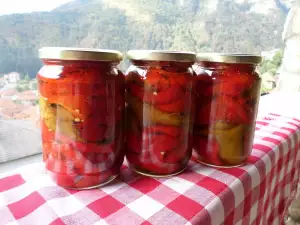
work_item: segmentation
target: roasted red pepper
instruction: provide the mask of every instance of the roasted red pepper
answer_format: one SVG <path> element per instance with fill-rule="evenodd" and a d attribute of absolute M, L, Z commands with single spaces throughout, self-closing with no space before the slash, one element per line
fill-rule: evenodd
<path fill-rule="evenodd" d="M 196 108 L 194 132 L 193 147 L 197 153 L 198 160 L 207 164 L 215 166 L 233 166 L 242 164 L 245 161 L 251 150 L 251 146 L 249 143 L 249 136 L 252 141 L 253 137 L 257 109 L 258 105 L 260 81 L 259 75 L 255 71 L 255 67 L 253 63 L 240 64 L 245 58 L 241 57 L 236 63 L 212 62 L 198 62 L 201 69 L 197 69 L 198 73 L 194 80 L 194 95 L 196 99 Z M 235 56 L 231 59 L 229 55 L 230 61 L 241 56 Z"/>
<path fill-rule="evenodd" d="M 219 145 L 215 138 L 210 138 L 207 136 L 194 136 L 193 143 L 194 141 L 193 145 L 195 150 L 199 155 L 198 154 L 199 160 L 200 160 L 206 163 L 210 164 L 212 163 L 217 166 L 222 166 L 223 163 L 222 162 L 219 156 Z"/>
<path fill-rule="evenodd" d="M 191 118 L 192 98 L 191 94 L 193 82 L 192 75 L 192 70 L 189 69 L 192 63 L 172 62 L 144 62 L 134 62 L 134 66 L 132 66 L 126 77 L 127 103 L 127 113 L 126 154 L 130 165 L 137 171 L 145 175 L 154 176 L 162 176 L 174 174 L 184 169 L 191 155 L 192 147 L 189 133 L 192 129 L 190 122 Z M 136 114 L 136 119 L 131 117 Z"/>
<path fill-rule="evenodd" d="M 88 188 L 99 185 L 108 181 L 117 175 L 123 161 L 124 153 L 123 148 L 123 134 L 124 122 L 123 117 L 125 105 L 125 78 L 123 74 L 115 68 L 115 63 L 108 61 L 88 61 L 85 59 L 82 61 L 58 60 L 44 59 L 44 66 L 41 70 L 38 75 L 40 97 L 41 122 L 44 160 L 46 167 L 54 181 L 59 185 L 70 188 Z"/>
<path fill-rule="evenodd" d="M 145 102 L 150 104 L 157 105 L 169 104 L 181 98 L 185 94 L 183 88 L 182 90 L 181 86 L 175 84 L 171 87 L 163 91 L 159 91 L 154 88 L 149 90 L 135 84 L 128 84 L 127 87 L 128 87 L 129 93 L 137 97 L 141 100 Z"/>
<path fill-rule="evenodd" d="M 171 136 L 175 138 L 178 138 L 182 133 L 183 132 L 181 128 L 176 127 L 172 126 L 156 125 L 152 126 L 149 126 L 144 128 L 144 132 L 146 133 L 161 134 L 166 134 Z"/>

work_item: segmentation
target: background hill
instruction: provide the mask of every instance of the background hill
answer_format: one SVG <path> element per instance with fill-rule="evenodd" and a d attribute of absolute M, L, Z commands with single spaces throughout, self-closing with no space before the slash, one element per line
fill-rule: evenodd
<path fill-rule="evenodd" d="M 37 55 L 37 50 L 44 46 L 69 46 L 117 49 L 123 51 L 131 49 L 162 49 L 203 51 L 258 53 L 264 51 L 282 47 L 281 34 L 288 9 L 288 0 L 203 0 L 77 0 L 59 7 L 50 12 L 43 12 L 27 14 L 19 14 L 0 16 L 0 74 L 16 71 L 22 74 L 28 74 L 31 78 L 35 76 L 41 65 Z"/>

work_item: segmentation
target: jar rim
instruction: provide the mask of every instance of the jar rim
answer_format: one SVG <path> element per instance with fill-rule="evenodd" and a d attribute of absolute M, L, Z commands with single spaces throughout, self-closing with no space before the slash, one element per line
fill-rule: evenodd
<path fill-rule="evenodd" d="M 221 63 L 240 64 L 260 64 L 262 61 L 262 57 L 261 55 L 247 54 L 240 54 L 220 53 L 199 53 L 198 55 L 197 53 L 197 57 L 196 61 L 199 62 L 214 62 Z"/>
<path fill-rule="evenodd" d="M 123 58 L 123 54 L 121 52 L 114 50 L 99 49 L 83 48 L 78 48 L 58 47 L 44 47 L 40 49 L 39 50 L 39 55 L 40 59 L 44 59 L 65 60 L 71 60 L 92 61 L 116 61 L 120 62 Z"/>
<path fill-rule="evenodd" d="M 189 62 L 194 63 L 196 60 L 196 53 L 192 52 L 184 51 L 178 51 L 158 50 L 131 50 L 126 53 L 128 60 L 141 61 L 166 61 L 185 62 Z"/>

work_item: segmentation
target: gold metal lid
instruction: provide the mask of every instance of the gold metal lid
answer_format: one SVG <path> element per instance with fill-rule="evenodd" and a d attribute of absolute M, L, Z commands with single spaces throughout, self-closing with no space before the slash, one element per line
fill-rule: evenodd
<path fill-rule="evenodd" d="M 145 61 L 169 61 L 188 62 L 195 62 L 196 58 L 196 54 L 194 52 L 174 51 L 153 50 L 152 50 L 131 50 L 127 52 L 127 56 L 130 60 Z"/>
<path fill-rule="evenodd" d="M 73 48 L 51 47 L 45 47 L 40 49 L 39 50 L 39 57 L 42 59 L 46 59 L 67 60 L 73 60 L 94 61 L 120 61 L 124 58 L 122 53 L 118 51 L 108 50 L 97 49 L 81 48 Z"/>
<path fill-rule="evenodd" d="M 262 56 L 258 55 L 244 54 L 233 54 L 213 53 L 199 53 L 201 54 L 197 54 L 197 62 L 213 62 L 239 64 L 257 64 L 261 63 L 262 59 Z"/>

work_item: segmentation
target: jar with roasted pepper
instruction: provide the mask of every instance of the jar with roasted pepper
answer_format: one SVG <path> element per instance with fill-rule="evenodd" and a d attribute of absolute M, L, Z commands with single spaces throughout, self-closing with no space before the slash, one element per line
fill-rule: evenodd
<path fill-rule="evenodd" d="M 192 95 L 193 73 L 192 66 L 195 61 L 196 55 L 190 52 L 154 51 L 132 50 L 126 53 L 132 64 L 128 70 L 126 76 L 126 100 L 127 104 L 126 111 L 126 155 L 132 169 L 138 173 L 143 175 L 157 177 L 169 176 L 177 174 L 184 170 L 192 154 L 192 105 Z"/>
<path fill-rule="evenodd" d="M 256 71 L 256 67 L 262 60 L 261 56 L 251 55 L 225 54 L 212 54 L 209 53 L 197 55 L 197 62 L 195 66 L 196 75 L 193 94 L 196 100 L 196 108 L 194 128 L 193 148 L 197 160 L 205 164 L 217 167 L 232 167 L 244 164 L 248 156 L 251 152 L 255 128 L 255 124 L 260 93 L 261 81 L 259 74 Z"/>
<path fill-rule="evenodd" d="M 121 53 L 116 51 L 67 48 L 41 48 L 39 53 L 44 65 L 37 75 L 40 97 L 39 101 L 42 132 L 43 158 L 48 173 L 57 184 L 66 188 L 81 189 L 87 189 L 97 187 L 108 183 L 116 178 L 124 159 L 124 134 L 125 96 L 125 76 L 116 68 L 123 57 Z"/>

